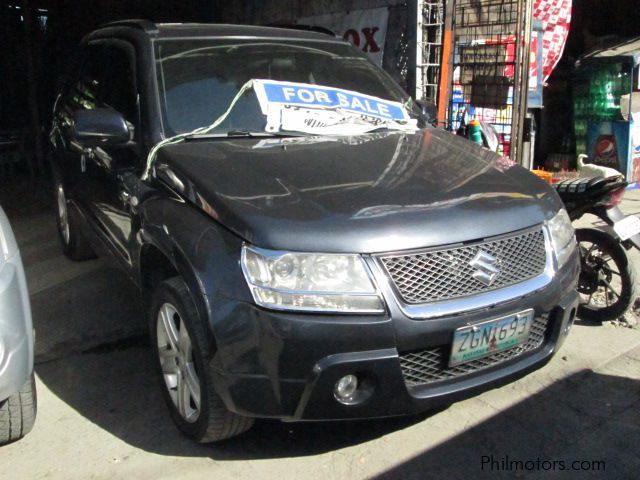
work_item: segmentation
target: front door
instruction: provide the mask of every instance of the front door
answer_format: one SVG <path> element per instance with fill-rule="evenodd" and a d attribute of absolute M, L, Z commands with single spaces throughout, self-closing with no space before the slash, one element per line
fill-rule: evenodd
<path fill-rule="evenodd" d="M 135 49 L 130 43 L 119 40 L 96 41 L 103 66 L 98 82 L 100 89 L 97 105 L 102 108 L 111 108 L 123 115 L 131 131 L 131 139 L 126 145 L 108 146 L 85 149 L 82 168 L 84 177 L 82 188 L 83 204 L 88 211 L 88 215 L 99 235 L 118 259 L 131 266 L 132 216 L 131 206 L 122 187 L 119 175 L 128 170 L 139 171 L 141 163 L 140 122 L 138 95 L 136 84 Z"/>

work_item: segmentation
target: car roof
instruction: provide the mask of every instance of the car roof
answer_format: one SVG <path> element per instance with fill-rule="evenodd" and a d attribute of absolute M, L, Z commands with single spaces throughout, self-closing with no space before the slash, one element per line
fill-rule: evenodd
<path fill-rule="evenodd" d="M 122 20 L 107 24 L 94 33 L 100 35 L 105 29 L 118 28 L 131 28 L 144 31 L 150 36 L 156 38 L 203 38 L 220 37 L 273 38 L 309 40 L 345 43 L 342 39 L 326 34 L 305 29 L 243 25 L 194 23 L 154 23 L 147 20 Z"/>
<path fill-rule="evenodd" d="M 160 37 L 168 37 L 231 36 L 235 37 L 239 36 L 268 38 L 281 37 L 302 39 L 327 40 L 331 41 L 337 39 L 326 34 L 310 31 L 287 28 L 244 25 L 218 24 L 157 24 Z"/>

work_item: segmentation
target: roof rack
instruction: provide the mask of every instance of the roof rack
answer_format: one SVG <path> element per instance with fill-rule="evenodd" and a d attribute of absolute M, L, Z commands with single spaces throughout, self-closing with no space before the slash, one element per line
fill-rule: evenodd
<path fill-rule="evenodd" d="M 156 35 L 159 31 L 157 25 L 153 22 L 149 20 L 145 19 L 124 19 L 110 22 L 101 26 L 101 28 L 122 26 L 123 27 L 130 27 L 140 29 L 147 33 L 151 35 Z"/>

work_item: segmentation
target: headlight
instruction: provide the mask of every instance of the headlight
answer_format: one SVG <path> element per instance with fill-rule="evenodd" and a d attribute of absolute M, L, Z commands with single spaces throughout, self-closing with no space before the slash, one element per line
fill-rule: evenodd
<path fill-rule="evenodd" d="M 552 244 L 556 257 L 559 269 L 565 264 L 576 247 L 575 234 L 568 214 L 566 210 L 562 207 L 554 217 L 547 222 L 548 229 L 550 234 Z"/>
<path fill-rule="evenodd" d="M 255 301 L 259 305 L 272 309 L 329 312 L 366 313 L 384 313 L 384 304 L 371 278 L 362 258 L 358 255 L 301 253 L 274 251 L 244 246 L 241 259 L 243 271 Z"/>

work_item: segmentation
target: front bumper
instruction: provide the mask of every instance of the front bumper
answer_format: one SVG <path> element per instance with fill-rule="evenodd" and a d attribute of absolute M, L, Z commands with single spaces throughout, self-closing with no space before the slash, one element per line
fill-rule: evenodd
<path fill-rule="evenodd" d="M 209 298 L 210 320 L 217 343 L 217 353 L 211 363 L 217 390 L 229 410 L 246 416 L 279 418 L 287 421 L 368 418 L 413 414 L 457 401 L 512 381 L 546 364 L 564 341 L 574 319 L 578 303 L 575 287 L 579 268 L 576 254 L 545 288 L 505 303 L 455 316 L 434 319 L 410 320 L 387 298 L 389 311 L 387 316 L 348 316 L 295 314 L 265 310 L 249 303 L 221 298 Z M 432 348 L 448 348 L 454 330 L 464 325 L 523 311 L 532 308 L 536 317 L 548 318 L 544 338 L 539 346 L 505 361 L 461 375 L 420 385 L 405 381 L 400 357 L 414 351 Z M 334 394 L 334 385 L 346 374 L 356 374 L 366 393 L 355 404 L 345 405 L 337 401 Z"/>

